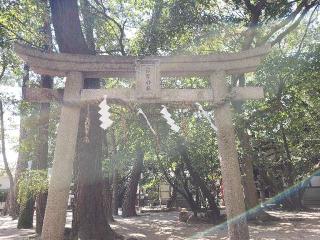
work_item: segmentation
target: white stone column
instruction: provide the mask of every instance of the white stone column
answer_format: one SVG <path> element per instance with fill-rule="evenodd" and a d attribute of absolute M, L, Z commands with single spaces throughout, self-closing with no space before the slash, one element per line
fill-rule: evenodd
<path fill-rule="evenodd" d="M 75 157 L 78 130 L 80 114 L 80 105 L 67 104 L 71 102 L 75 103 L 80 102 L 80 92 L 83 87 L 83 77 L 81 72 L 72 72 L 67 75 L 64 93 L 64 104 L 61 110 L 60 121 L 58 129 L 51 178 L 49 186 L 48 196 L 43 228 L 41 238 L 45 240 L 63 240 L 66 217 L 67 203 L 69 195 L 70 186 L 72 178 L 73 164 Z"/>
<path fill-rule="evenodd" d="M 214 111 L 216 125 L 218 129 L 217 135 L 220 158 L 221 171 L 223 180 L 224 197 L 226 208 L 228 223 L 229 240 L 249 240 L 249 233 L 246 219 L 244 215 L 245 211 L 244 196 L 243 188 L 241 182 L 241 176 L 236 145 L 235 133 L 232 118 L 230 102 L 228 99 L 225 103 L 219 104 L 227 97 L 229 92 L 225 72 L 218 72 L 212 73 L 210 77 L 211 85 L 213 89 L 214 103 L 217 104 Z"/>

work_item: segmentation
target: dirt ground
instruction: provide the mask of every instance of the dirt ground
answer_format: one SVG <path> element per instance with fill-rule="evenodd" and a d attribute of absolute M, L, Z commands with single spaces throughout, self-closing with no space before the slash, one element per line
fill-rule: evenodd
<path fill-rule="evenodd" d="M 226 225 L 214 226 L 207 224 L 189 224 L 178 222 L 178 212 L 169 212 L 167 213 L 155 213 L 145 214 L 137 217 L 124 219 L 120 217 L 116 217 L 116 221 L 110 225 L 118 232 L 128 237 L 134 237 L 138 239 L 153 240 L 169 240 L 192 239 L 206 240 L 223 239 L 227 239 Z M 320 239 L 320 211 L 314 212 L 306 212 L 292 213 L 280 211 L 269 212 L 269 213 L 280 218 L 279 221 L 270 222 L 262 224 L 256 224 L 250 223 L 250 231 L 251 239 L 276 240 L 286 240 L 290 239 L 297 240 L 305 239 L 312 240 L 316 240 Z M 18 240 L 29 239 L 29 236 L 34 234 L 34 230 L 17 230 L 16 225 L 17 221 L 13 221 L 6 217 L 0 217 L 0 240 Z M 70 223 L 70 214 L 66 220 Z"/>

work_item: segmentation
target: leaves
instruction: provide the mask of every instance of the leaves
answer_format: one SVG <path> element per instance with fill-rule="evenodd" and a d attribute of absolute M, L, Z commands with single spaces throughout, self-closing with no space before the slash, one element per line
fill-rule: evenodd
<path fill-rule="evenodd" d="M 19 177 L 18 186 L 19 191 L 18 194 L 18 201 L 20 205 L 25 205 L 30 198 L 30 197 L 34 197 L 35 198 L 39 193 L 43 193 L 47 191 L 48 189 L 48 185 L 49 183 L 47 175 L 47 170 L 28 170 L 24 172 L 23 172 L 20 178 Z"/>
<path fill-rule="evenodd" d="M 218 52 L 235 52 L 274 40 L 292 24 L 297 17 L 312 1 L 245 1 L 236 0 L 228 1 L 191 0 L 117 0 L 105 1 L 89 0 L 80 2 L 82 27 L 85 34 L 88 24 L 92 24 L 93 38 L 97 53 L 112 55 L 159 55 L 208 54 Z M 244 120 L 252 138 L 252 145 L 256 157 L 254 162 L 255 168 L 275 173 L 274 181 L 281 185 L 282 167 L 287 158 L 281 133 L 282 128 L 288 140 L 289 149 L 292 155 L 293 173 L 297 180 L 310 172 L 320 155 L 317 141 L 319 134 L 319 70 L 320 62 L 318 9 L 309 24 L 305 21 L 287 33 L 285 38 L 273 48 L 272 52 L 261 65 L 256 74 L 251 74 L 246 77 L 246 85 L 259 85 L 265 88 L 265 99 L 260 101 L 249 101 L 244 104 L 242 111 L 235 119 L 237 129 Z M 165 173 L 172 177 L 174 171 L 181 168 L 181 172 L 178 176 L 183 184 L 186 179 L 186 168 L 177 149 L 179 142 L 184 139 L 192 165 L 209 186 L 211 180 L 221 178 L 215 132 L 211 128 L 208 122 L 200 115 L 195 106 L 167 105 L 173 118 L 181 130 L 178 134 L 170 132 L 165 120 L 161 118 L 159 105 L 112 105 L 112 119 L 114 123 L 110 130 L 114 130 L 116 141 L 116 154 L 112 155 L 110 146 L 111 140 L 108 132 L 103 165 L 106 174 L 111 174 L 113 159 L 117 164 L 117 168 L 124 179 L 131 170 L 136 147 L 141 146 L 145 153 L 145 163 L 143 183 L 147 189 L 154 189 Z M 15 86 L 22 77 L 22 66 L 12 49 L 12 42 L 19 40 L 33 46 L 42 46 L 44 41 L 42 31 L 47 8 L 41 1 L 29 0 L 12 1 L 2 0 L 0 4 L 0 71 L 2 84 Z M 28 194 L 36 194 L 46 189 L 47 181 L 45 173 L 31 170 L 25 173 L 21 181 L 21 199 L 22 203 Z M 190 77 L 182 78 L 162 78 L 161 83 L 163 88 L 210 88 L 208 78 Z M 27 141 L 19 146 L 20 151 L 27 153 L 29 160 L 35 159 L 36 132 L 29 130 Z M 132 79 L 111 78 L 102 80 L 105 88 L 127 88 L 136 86 Z M 59 107 L 55 106 L 51 110 L 49 154 L 52 159 L 56 126 L 59 116 Z M 21 102 L 20 109 L 29 119 L 27 123 L 28 129 L 33 129 L 33 124 L 37 122 L 33 115 L 38 111 L 37 106 Z M 142 108 L 159 137 L 158 142 L 142 117 L 137 115 L 137 108 Z M 31 82 L 38 86 L 39 76 L 31 74 Z M 205 109 L 210 112 L 210 103 L 202 103 Z M 84 22 L 85 16 L 90 16 L 90 21 Z M 12 102 L 12 109 L 18 109 Z M 2 94 L 0 98 L 8 98 Z M 62 81 L 58 80 L 57 87 Z M 243 152 L 239 146 L 239 153 Z"/>

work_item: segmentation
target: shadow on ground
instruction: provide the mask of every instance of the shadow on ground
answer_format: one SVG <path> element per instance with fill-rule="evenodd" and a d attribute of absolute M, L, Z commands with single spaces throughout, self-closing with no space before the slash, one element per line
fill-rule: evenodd
<path fill-rule="evenodd" d="M 168 212 L 164 213 L 154 213 L 146 214 L 136 217 L 124 219 L 120 217 L 115 217 L 116 221 L 110 225 L 119 233 L 127 237 L 133 237 L 138 239 L 153 240 L 178 240 L 185 239 L 216 240 L 227 240 L 227 230 L 225 225 L 222 225 L 213 227 L 209 224 L 187 224 L 178 221 L 178 212 Z M 306 212 L 292 213 L 280 211 L 268 212 L 281 220 L 260 224 L 254 223 L 250 223 L 250 229 L 251 239 L 272 240 L 299 240 L 303 239 L 310 240 L 316 240 L 320 239 L 320 212 Z M 29 236 L 34 234 L 34 229 L 28 230 L 20 230 L 16 229 L 17 221 L 12 221 L 11 218 L 0 216 L 0 240 L 26 240 Z M 70 226 L 71 217 L 70 212 L 67 217 L 67 225 Z"/>

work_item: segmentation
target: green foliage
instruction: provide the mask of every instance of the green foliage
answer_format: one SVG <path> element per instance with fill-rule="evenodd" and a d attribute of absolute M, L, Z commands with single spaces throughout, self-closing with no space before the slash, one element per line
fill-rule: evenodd
<path fill-rule="evenodd" d="M 318 113 L 319 103 L 319 95 L 320 89 L 317 83 L 319 80 L 319 56 L 320 50 L 319 45 L 307 45 L 312 51 L 294 55 L 290 54 L 285 54 L 281 51 L 275 51 L 268 58 L 258 71 L 254 82 L 264 87 L 266 97 L 265 101 L 246 103 L 242 117 L 247 119 L 250 131 L 253 137 L 253 144 L 257 157 L 255 164 L 257 168 L 273 174 L 274 180 L 278 185 L 282 185 L 282 176 L 289 177 L 284 171 L 284 166 L 289 162 L 293 167 L 290 174 L 297 182 L 312 172 L 315 165 L 318 164 L 320 155 L 318 138 L 319 134 L 319 121 L 320 117 Z M 284 135 L 287 141 L 291 159 L 288 159 L 288 154 L 285 148 Z"/>
<path fill-rule="evenodd" d="M 192 0 L 126 0 L 96 1 L 90 0 L 86 10 L 85 1 L 80 1 L 81 14 L 80 19 L 84 33 L 89 27 L 93 27 L 93 37 L 97 53 L 113 55 L 143 55 L 196 54 L 206 54 L 216 52 L 232 52 L 262 44 L 275 39 L 294 22 L 294 18 L 274 32 L 271 30 L 295 12 L 297 6 L 302 6 L 300 13 L 313 1 L 245 1 L 236 0 L 226 1 Z M 274 175 L 273 182 L 282 187 L 283 167 L 289 162 L 293 165 L 292 174 L 297 181 L 309 173 L 320 157 L 318 140 L 319 132 L 319 66 L 320 53 L 319 46 L 319 20 L 315 20 L 319 10 L 313 16 L 306 14 L 306 20 L 286 34 L 285 40 L 274 46 L 273 50 L 256 74 L 247 75 L 245 85 L 259 85 L 265 87 L 265 100 L 248 102 L 242 106 L 242 112 L 235 117 L 237 131 L 245 121 L 245 127 L 251 135 L 251 144 L 255 155 L 254 168 Z M 156 191 L 156 186 L 166 173 L 173 179 L 178 176 L 181 183 L 185 182 L 187 169 L 178 151 L 179 140 L 185 141 L 192 165 L 209 187 L 211 182 L 220 178 L 220 171 L 216 139 L 216 135 L 204 118 L 202 118 L 194 106 L 176 105 L 167 105 L 172 117 L 181 128 L 179 134 L 173 133 L 159 113 L 161 108 L 159 104 L 149 105 L 112 105 L 113 130 L 115 134 L 117 154 L 112 155 L 112 139 L 108 130 L 103 166 L 106 175 L 111 175 L 114 168 L 118 169 L 122 178 L 126 179 L 132 168 L 137 146 L 141 146 L 145 153 L 144 171 L 141 183 L 147 190 Z M 21 81 L 23 73 L 21 64 L 12 50 L 12 43 L 17 40 L 41 48 L 44 41 L 42 30 L 47 8 L 42 1 L 28 0 L 15 1 L 3 0 L 0 4 L 0 74 L 4 69 L 1 84 L 15 86 Z M 19 109 L 14 101 L 7 101 L 16 114 L 24 117 L 28 137 L 16 148 L 29 159 L 35 160 L 37 140 L 38 106 L 21 101 Z M 47 178 L 45 172 L 32 170 L 25 172 L 20 182 L 19 202 L 24 203 L 29 195 L 33 196 L 47 189 Z M 207 78 L 191 77 L 182 78 L 161 78 L 162 86 L 166 88 L 209 88 L 210 84 Z M 56 126 L 59 119 L 59 106 L 52 104 L 49 128 L 49 160 L 51 162 L 55 143 Z M 133 79 L 110 78 L 103 81 L 103 87 L 108 88 L 120 87 L 125 88 L 134 87 Z M 136 114 L 139 107 L 143 109 L 159 136 L 159 143 L 146 123 L 144 118 Z M 40 77 L 31 73 L 30 82 L 37 87 Z M 284 145 L 284 134 L 287 140 L 291 158 L 289 160 Z M 213 117 L 212 106 L 208 103 L 202 103 Z M 182 173 L 174 177 L 174 171 L 180 168 Z M 239 145 L 240 160 L 245 156 Z M 85 23 L 86 11 L 90 18 Z M 1 95 L 1 100 L 8 97 Z"/>
<path fill-rule="evenodd" d="M 47 175 L 47 170 L 28 170 L 24 172 L 23 172 L 20 178 L 19 177 L 18 186 L 19 191 L 18 194 L 18 198 L 17 198 L 20 205 L 25 205 L 30 198 L 31 197 L 35 198 L 39 193 L 45 193 L 48 189 L 48 185 L 49 183 Z"/>

